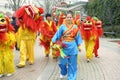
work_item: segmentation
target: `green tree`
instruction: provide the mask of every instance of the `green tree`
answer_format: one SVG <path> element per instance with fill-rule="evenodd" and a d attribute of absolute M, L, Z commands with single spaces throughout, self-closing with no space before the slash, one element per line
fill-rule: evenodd
<path fill-rule="evenodd" d="M 112 25 L 116 24 L 116 25 L 120 24 L 120 0 L 93 0 L 92 2 L 88 2 L 86 6 L 85 7 L 86 13 L 87 11 L 88 15 L 92 16 L 96 16 L 101 19 L 104 23 L 104 25 Z"/>

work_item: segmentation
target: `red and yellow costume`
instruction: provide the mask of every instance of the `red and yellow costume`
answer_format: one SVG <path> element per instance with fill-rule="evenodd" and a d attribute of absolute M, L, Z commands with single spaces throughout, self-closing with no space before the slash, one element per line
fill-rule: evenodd
<path fill-rule="evenodd" d="M 41 23 L 42 17 L 39 15 L 43 13 L 43 9 L 42 8 L 38 8 L 34 6 L 29 5 L 25 5 L 27 6 L 24 6 L 20 8 L 16 11 L 16 18 L 18 18 L 18 23 L 20 27 L 18 31 L 18 35 L 17 35 L 19 39 L 19 42 L 18 42 L 20 50 L 20 61 L 18 65 L 16 66 L 19 67 L 24 67 L 26 62 L 26 59 L 28 59 L 29 64 L 33 64 L 34 62 L 34 46 L 37 34 L 37 29 L 38 31 Z"/>
<path fill-rule="evenodd" d="M 80 21 L 80 14 L 77 14 L 74 20 L 74 22 L 78 27 L 80 31 L 81 26 Z"/>
<path fill-rule="evenodd" d="M 14 29 L 11 25 L 9 21 L 8 17 L 7 17 L 2 14 L 0 14 L 0 75 L 9 74 L 13 74 L 11 73 L 15 72 L 14 61 L 14 52 L 15 38 Z M 1 75 L 0 77 L 2 77 Z"/>
<path fill-rule="evenodd" d="M 94 22 L 92 21 L 90 16 L 87 16 L 86 21 L 85 20 L 82 24 L 82 36 L 85 43 L 86 55 L 86 56 L 88 60 L 92 59 L 92 56 L 94 48 L 96 37 L 97 36 L 96 33 L 96 29 L 94 25 Z"/>
<path fill-rule="evenodd" d="M 64 13 L 61 13 L 59 16 L 58 25 L 57 24 L 58 28 L 61 26 L 61 23 L 62 25 L 66 17 Z"/>
<path fill-rule="evenodd" d="M 57 29 L 55 22 L 52 21 L 48 22 L 47 19 L 44 23 L 43 27 L 41 27 L 41 33 L 40 40 L 40 44 L 44 46 L 45 50 L 46 57 L 47 56 L 49 56 L 50 52 L 50 44 L 51 40 L 55 33 L 56 33 Z M 52 55 L 54 59 L 56 56 L 54 50 L 52 50 Z"/>
<path fill-rule="evenodd" d="M 94 51 L 95 57 L 98 57 L 98 53 L 99 45 L 99 36 L 100 38 L 103 34 L 102 23 L 103 22 L 96 17 L 93 17 L 94 22 L 97 32 L 96 43 L 95 44 Z"/>

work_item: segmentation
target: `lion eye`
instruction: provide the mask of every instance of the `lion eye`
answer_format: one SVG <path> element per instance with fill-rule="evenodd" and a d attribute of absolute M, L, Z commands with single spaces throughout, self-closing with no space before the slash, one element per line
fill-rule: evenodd
<path fill-rule="evenodd" d="M 87 22 L 90 23 L 90 21 Z"/>
<path fill-rule="evenodd" d="M 1 22 L 4 22 L 5 20 L 6 19 L 1 19 Z"/>

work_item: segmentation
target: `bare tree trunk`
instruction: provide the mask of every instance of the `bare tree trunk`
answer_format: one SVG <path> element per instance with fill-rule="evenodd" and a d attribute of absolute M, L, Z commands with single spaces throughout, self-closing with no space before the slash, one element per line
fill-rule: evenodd
<path fill-rule="evenodd" d="M 45 13 L 51 13 L 52 11 L 53 6 L 57 5 L 54 3 L 57 1 L 53 0 L 44 0 L 44 6 L 41 4 L 40 4 L 39 0 L 37 0 L 40 6 L 44 7 Z"/>
<path fill-rule="evenodd" d="M 8 0 L 8 2 L 10 6 L 11 8 L 12 6 L 12 10 L 15 11 L 20 7 L 24 4 L 22 3 L 25 3 L 25 0 Z"/>

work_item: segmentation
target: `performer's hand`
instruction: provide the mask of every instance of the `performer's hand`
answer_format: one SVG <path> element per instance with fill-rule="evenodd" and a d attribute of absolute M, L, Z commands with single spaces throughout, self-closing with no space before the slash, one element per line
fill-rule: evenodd
<path fill-rule="evenodd" d="M 81 46 L 79 44 L 78 49 L 81 53 Z"/>
<path fill-rule="evenodd" d="M 51 41 L 50 43 L 50 47 L 52 47 L 53 46 L 53 42 Z"/>
<path fill-rule="evenodd" d="M 81 52 L 81 49 L 79 49 L 79 52 Z"/>

